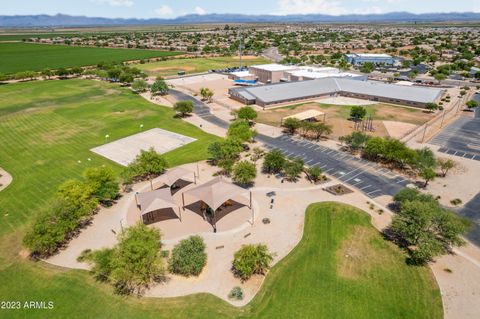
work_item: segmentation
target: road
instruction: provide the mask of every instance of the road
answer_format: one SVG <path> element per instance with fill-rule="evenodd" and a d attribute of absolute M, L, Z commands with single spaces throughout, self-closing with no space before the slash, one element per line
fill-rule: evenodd
<path fill-rule="evenodd" d="M 284 58 L 279 52 L 277 47 L 271 47 L 262 52 L 262 56 L 276 63 L 277 63 L 281 62 Z"/>
<path fill-rule="evenodd" d="M 412 182 L 402 177 L 394 174 L 392 172 L 373 163 L 353 156 L 349 154 L 319 145 L 309 141 L 296 139 L 286 135 L 276 138 L 260 134 L 255 138 L 264 144 L 268 149 L 279 149 L 286 155 L 292 157 L 299 157 L 303 159 L 306 165 L 319 167 L 326 173 L 337 178 L 346 184 L 353 186 L 365 193 L 368 196 L 372 198 L 384 195 L 393 195 Z M 171 90 L 170 93 L 176 100 L 191 100 L 194 104 L 194 113 L 211 123 L 223 128 L 228 128 L 229 123 L 211 114 L 209 107 L 202 102 L 191 96 L 177 90 Z"/>

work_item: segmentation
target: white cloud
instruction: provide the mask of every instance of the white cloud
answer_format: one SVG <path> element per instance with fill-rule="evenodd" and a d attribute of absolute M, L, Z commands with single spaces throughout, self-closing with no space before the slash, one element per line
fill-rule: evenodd
<path fill-rule="evenodd" d="M 91 0 L 92 2 L 100 4 L 105 4 L 113 6 L 123 6 L 130 7 L 134 5 L 134 1 L 132 0 Z"/>
<path fill-rule="evenodd" d="M 277 14 L 318 14 L 339 15 L 347 13 L 347 10 L 341 6 L 340 2 L 336 1 L 326 0 L 279 0 L 278 3 L 279 9 Z"/>
<path fill-rule="evenodd" d="M 169 16 L 173 15 L 173 10 L 170 6 L 166 5 L 162 5 L 162 6 L 156 9 L 155 8 L 155 13 L 160 16 Z"/>
<path fill-rule="evenodd" d="M 198 6 L 196 6 L 194 10 L 196 14 L 201 15 L 202 15 L 206 14 L 206 10 Z"/>

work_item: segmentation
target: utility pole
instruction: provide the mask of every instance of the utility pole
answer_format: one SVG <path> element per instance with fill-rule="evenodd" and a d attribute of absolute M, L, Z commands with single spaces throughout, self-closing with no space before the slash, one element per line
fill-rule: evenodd
<path fill-rule="evenodd" d="M 243 30 L 241 25 L 239 28 L 239 36 L 240 34 L 239 43 L 239 59 L 240 67 L 242 67 L 242 57 L 243 51 L 242 53 L 243 47 Z"/>

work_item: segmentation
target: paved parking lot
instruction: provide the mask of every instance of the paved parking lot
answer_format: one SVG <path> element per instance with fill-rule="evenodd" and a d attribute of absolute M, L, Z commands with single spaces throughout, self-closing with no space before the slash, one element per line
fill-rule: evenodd
<path fill-rule="evenodd" d="M 383 195 L 394 195 L 404 187 L 412 182 L 376 164 L 351 155 L 347 153 L 325 147 L 309 141 L 293 138 L 285 135 L 275 139 L 263 137 L 258 138 L 265 142 L 268 148 L 276 148 L 282 150 L 285 155 L 292 157 L 299 157 L 303 159 L 306 165 L 319 167 L 326 173 L 337 178 L 341 181 L 347 184 L 355 187 L 363 192 L 368 196 L 372 198 Z"/>
<path fill-rule="evenodd" d="M 480 161 L 480 111 L 477 110 L 474 118 L 470 118 L 462 117 L 446 127 L 428 143 L 441 146 L 439 151 L 448 154 L 469 159 Z"/>

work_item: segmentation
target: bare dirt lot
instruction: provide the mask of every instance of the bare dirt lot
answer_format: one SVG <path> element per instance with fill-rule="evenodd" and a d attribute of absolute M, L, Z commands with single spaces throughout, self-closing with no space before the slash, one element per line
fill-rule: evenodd
<path fill-rule="evenodd" d="M 422 110 L 386 104 L 376 104 L 363 106 L 367 109 L 367 116 L 372 116 L 373 120 L 374 131 L 367 134 L 376 136 L 400 138 L 414 128 L 428 121 L 433 115 Z M 281 122 L 282 118 L 311 109 L 320 111 L 326 113 L 326 123 L 332 125 L 333 131 L 331 137 L 337 139 L 341 136 L 348 135 L 354 131 L 354 122 L 349 120 L 349 115 L 351 106 L 345 105 L 340 105 L 326 104 L 315 102 L 308 102 L 262 111 L 260 110 L 257 122 L 279 127 Z"/>

